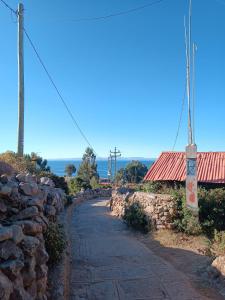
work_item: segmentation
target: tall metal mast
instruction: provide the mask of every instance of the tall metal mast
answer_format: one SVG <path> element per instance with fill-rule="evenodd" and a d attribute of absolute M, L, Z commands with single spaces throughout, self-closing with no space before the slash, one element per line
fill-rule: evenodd
<path fill-rule="evenodd" d="M 23 3 L 19 3 L 18 8 L 18 143 L 17 152 L 19 156 L 23 156 L 24 152 L 24 70 L 23 41 L 23 27 L 24 19 L 23 15 L 24 11 Z"/>

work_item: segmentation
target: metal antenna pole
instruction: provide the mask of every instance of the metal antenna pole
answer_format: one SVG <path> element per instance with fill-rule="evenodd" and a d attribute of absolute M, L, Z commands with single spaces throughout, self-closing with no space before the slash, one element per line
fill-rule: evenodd
<path fill-rule="evenodd" d="M 24 19 L 23 15 L 24 11 L 24 8 L 22 3 L 21 2 L 18 6 L 18 106 L 19 104 L 18 111 L 18 145 L 17 152 L 19 156 L 23 156 L 24 152 L 24 60 L 23 37 L 23 27 Z"/>

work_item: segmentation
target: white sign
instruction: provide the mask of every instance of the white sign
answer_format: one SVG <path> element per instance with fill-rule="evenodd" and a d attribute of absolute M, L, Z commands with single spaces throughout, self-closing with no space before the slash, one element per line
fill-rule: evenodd
<path fill-rule="evenodd" d="M 186 148 L 186 203 L 187 207 L 195 211 L 199 210 L 198 209 L 197 187 L 197 149 L 196 145 L 188 145 Z"/>

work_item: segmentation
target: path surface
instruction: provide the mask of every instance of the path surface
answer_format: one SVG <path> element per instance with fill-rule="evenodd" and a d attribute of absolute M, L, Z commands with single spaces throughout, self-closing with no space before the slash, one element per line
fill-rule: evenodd
<path fill-rule="evenodd" d="M 148 299 L 157 300 L 165 299 L 178 300 L 183 300 L 212 299 L 199 294 L 194 288 L 187 277 L 182 273 L 178 271 L 170 264 L 155 254 L 140 241 L 135 236 L 126 226 L 122 221 L 110 215 L 106 200 L 95 199 L 84 203 L 76 207 L 73 214 L 71 226 L 72 262 L 71 268 L 70 299 L 95 300 L 131 300 L 135 299 L 140 300 Z"/>

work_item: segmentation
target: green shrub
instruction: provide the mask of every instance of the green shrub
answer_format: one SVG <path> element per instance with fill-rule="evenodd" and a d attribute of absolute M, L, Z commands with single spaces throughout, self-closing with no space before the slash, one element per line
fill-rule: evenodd
<path fill-rule="evenodd" d="M 184 232 L 189 235 L 200 235 L 202 232 L 202 228 L 197 217 L 193 213 L 191 210 L 186 207 L 185 190 L 186 189 L 181 189 L 173 191 L 172 195 L 176 204 L 176 214 L 174 217 L 173 223 L 178 231 Z"/>
<path fill-rule="evenodd" d="M 80 176 L 76 176 L 76 177 L 69 180 L 68 182 L 69 194 L 73 194 L 72 195 L 77 193 L 81 191 L 81 189 L 87 190 L 85 189 L 91 188 L 90 184 L 82 178 Z"/>
<path fill-rule="evenodd" d="M 223 188 L 215 188 L 217 189 L 212 189 L 208 190 L 204 189 L 199 189 L 198 197 L 199 199 L 199 218 L 202 225 L 203 230 L 209 235 L 213 235 L 215 228 L 217 231 L 221 231 L 225 230 L 225 189 Z"/>
<path fill-rule="evenodd" d="M 127 224 L 132 227 L 145 233 L 151 230 L 151 223 L 149 219 L 146 215 L 142 207 L 139 203 L 134 203 L 127 207 L 126 206 L 125 212 L 123 217 Z"/>
<path fill-rule="evenodd" d="M 90 181 L 90 186 L 91 184 L 92 189 L 96 189 L 100 187 L 99 186 L 98 179 L 94 176 L 93 176 Z"/>
<path fill-rule="evenodd" d="M 57 223 L 50 222 L 48 227 L 44 235 L 46 249 L 49 255 L 49 264 L 54 264 L 60 261 L 63 252 L 66 246 L 65 235 L 62 225 Z"/>
<path fill-rule="evenodd" d="M 64 190 L 67 195 L 69 192 L 68 185 L 64 177 L 58 176 L 51 172 L 43 171 L 42 171 L 37 175 L 40 177 L 47 177 L 51 179 L 54 183 L 56 188 L 60 188 Z"/>
<path fill-rule="evenodd" d="M 215 256 L 224 255 L 225 253 L 225 231 L 220 231 L 219 233 L 216 229 L 214 232 L 214 236 L 212 246 L 212 251 L 217 255 Z"/>

